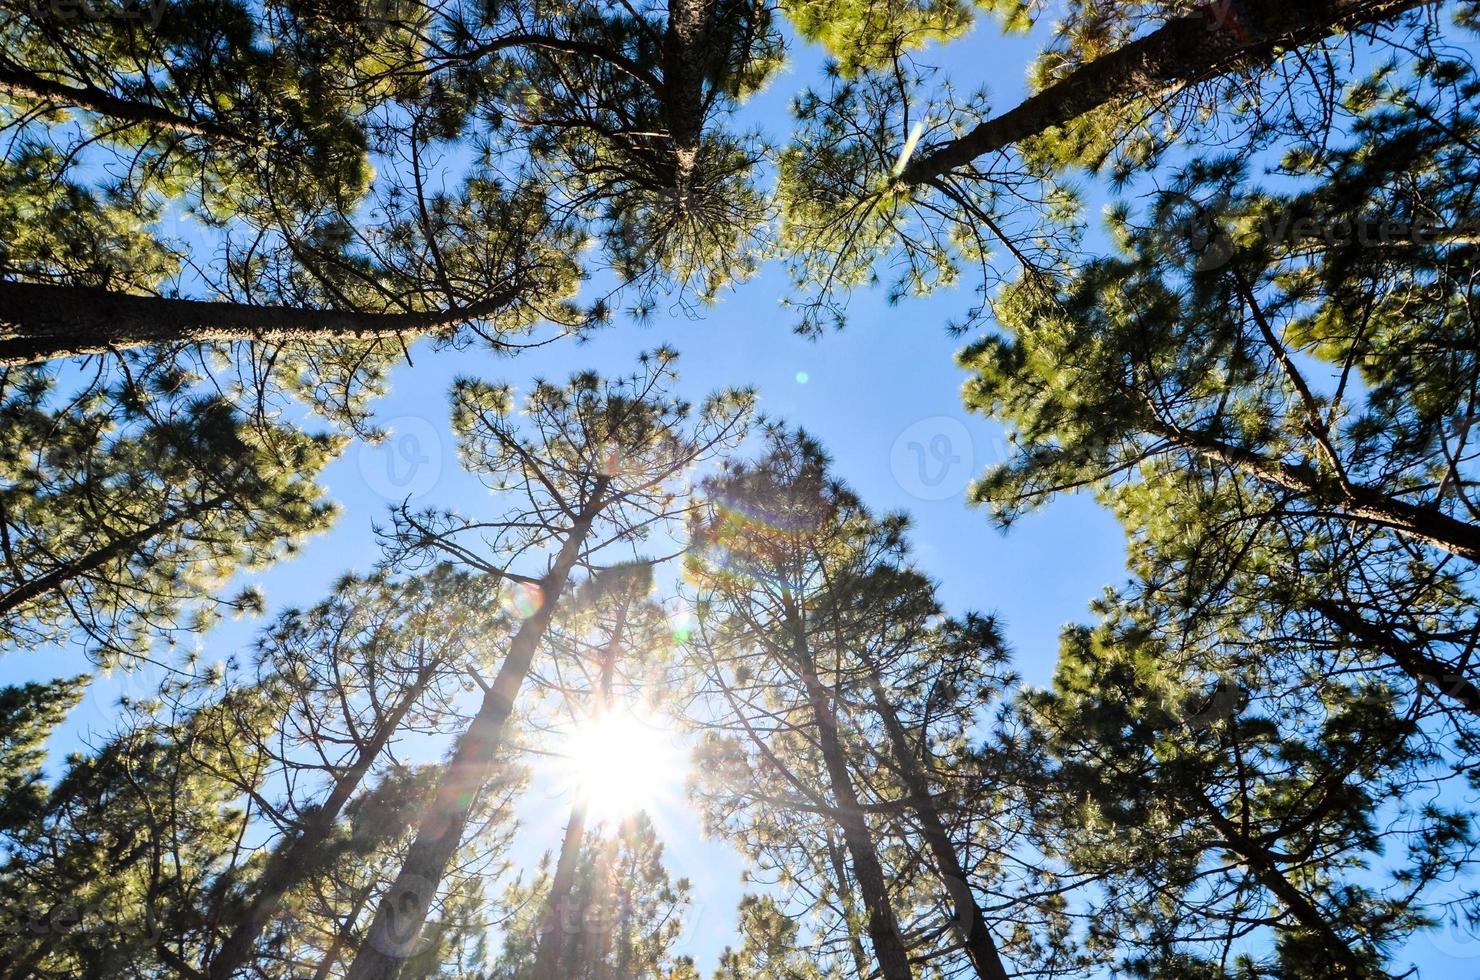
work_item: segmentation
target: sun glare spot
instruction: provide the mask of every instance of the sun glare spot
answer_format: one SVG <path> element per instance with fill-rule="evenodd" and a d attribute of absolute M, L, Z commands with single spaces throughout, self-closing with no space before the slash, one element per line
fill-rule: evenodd
<path fill-rule="evenodd" d="M 674 743 L 675 733 L 660 721 L 615 710 L 587 723 L 571 734 L 561 751 L 566 778 L 575 797 L 586 805 L 589 823 L 613 825 L 644 810 L 651 810 L 674 794 L 684 775 L 684 760 Z"/>
<path fill-rule="evenodd" d="M 501 597 L 501 605 L 505 613 L 520 620 L 529 619 L 543 606 L 543 592 L 539 585 L 532 583 L 516 583 L 504 590 Z"/>

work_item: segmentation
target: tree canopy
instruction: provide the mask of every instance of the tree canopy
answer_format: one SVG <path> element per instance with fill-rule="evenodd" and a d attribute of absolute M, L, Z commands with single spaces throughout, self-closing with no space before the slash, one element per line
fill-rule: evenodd
<path fill-rule="evenodd" d="M 1480 932 L 1475 750 L 1480 747 L 1480 215 L 1479 5 L 1411 0 L 974 0 L 0 0 L 0 671 L 0 980 L 943 980 L 1124 976 L 1161 980 L 1381 980 L 1447 974 L 1421 946 L 1443 931 Z M 959 338 L 960 412 L 1005 439 L 950 516 L 949 529 L 1059 522 L 1038 564 L 1065 580 L 1084 557 L 1060 502 L 1075 494 L 1119 528 L 1125 563 L 1044 631 L 1012 633 L 1018 609 L 985 586 L 1027 572 L 923 530 L 862 459 L 831 456 L 816 433 L 866 429 L 878 417 L 799 398 L 783 419 L 753 386 L 775 320 L 825 346 L 869 291 Z M 391 403 L 444 422 L 458 470 L 429 497 L 360 494 L 352 459 L 397 436 Z M 761 293 L 743 345 L 691 361 L 678 353 L 712 309 Z M 878 355 L 834 365 L 861 398 L 897 408 L 917 372 Z M 661 322 L 686 329 L 619 363 L 597 335 Z M 967 448 L 939 435 L 895 447 L 960 463 Z M 544 355 L 563 359 L 548 378 L 522 369 Z"/>

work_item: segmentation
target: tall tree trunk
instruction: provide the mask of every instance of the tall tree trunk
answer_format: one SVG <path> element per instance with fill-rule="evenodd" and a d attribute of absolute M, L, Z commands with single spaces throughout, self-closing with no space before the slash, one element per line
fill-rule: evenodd
<path fill-rule="evenodd" d="M 25 604 L 49 591 L 59 590 L 72 580 L 97 570 L 112 561 L 126 557 L 152 538 L 220 505 L 228 499 L 228 494 L 218 494 L 213 497 L 184 506 L 178 511 L 133 532 L 121 536 L 82 556 L 15 587 L 0 597 L 0 617 L 13 612 Z"/>
<path fill-rule="evenodd" d="M 208 980 L 227 980 L 249 960 L 256 942 L 278 909 L 285 894 L 313 870 L 316 856 L 334 829 L 338 817 L 400 725 L 406 714 L 421 697 L 436 672 L 436 664 L 424 666 L 403 697 L 359 749 L 353 764 L 336 780 L 328 797 L 310 814 L 296 834 L 284 841 L 273 851 L 256 883 L 255 893 L 238 918 L 234 929 L 208 964 L 205 973 Z"/>
<path fill-rule="evenodd" d="M 885 727 L 893 755 L 910 798 L 910 807 L 919 819 L 924 837 L 935 863 L 935 867 L 954 909 L 956 929 L 978 975 L 983 980 L 1007 980 L 1008 976 L 981 909 L 977 903 L 957 853 L 935 803 L 930 782 L 912 751 L 905 731 L 884 689 L 874 665 L 869 663 L 869 679 L 875 710 Z"/>
<path fill-rule="evenodd" d="M 559 980 L 562 958 L 568 939 L 566 916 L 572 911 L 568 907 L 577 865 L 583 854 L 583 846 L 586 830 L 586 807 L 578 800 L 572 807 L 565 832 L 550 892 L 545 902 L 544 923 L 538 939 L 535 961 L 530 974 L 534 980 Z"/>
<path fill-rule="evenodd" d="M 866 977 L 871 973 L 866 955 L 854 923 L 854 895 L 847 876 L 847 870 L 831 826 L 826 829 L 829 861 L 837 884 L 839 899 L 843 904 L 843 912 L 847 928 L 849 951 L 858 977 Z"/>
<path fill-rule="evenodd" d="M 913 974 L 888 894 L 887 883 L 872 834 L 858 799 L 847 764 L 846 754 L 834 715 L 831 695 L 818 676 L 799 612 L 789 598 L 786 602 L 786 613 L 791 636 L 793 653 L 808 699 L 837 811 L 837 817 L 852 864 L 853 873 L 865 905 L 866 927 L 883 980 L 912 980 Z"/>
<path fill-rule="evenodd" d="M 385 339 L 421 334 L 457 324 L 489 317 L 516 301 L 521 291 L 515 283 L 463 308 L 424 312 L 380 313 L 274 306 L 145 296 L 88 287 L 0 281 L 0 368 L 39 363 L 56 357 L 89 355 L 165 343 L 195 343 L 237 341 L 269 342 Z"/>
<path fill-rule="evenodd" d="M 668 25 L 665 40 L 664 65 L 665 106 L 669 133 L 675 157 L 675 181 L 678 198 L 676 205 L 680 212 L 687 211 L 688 195 L 700 148 L 705 111 L 705 79 L 709 57 L 709 34 L 712 23 L 715 0 L 668 0 Z"/>
<path fill-rule="evenodd" d="M 1006 112 L 984 122 L 961 137 L 929 149 L 906 165 L 899 178 L 906 185 L 921 184 L 941 177 L 987 153 L 1003 149 L 1107 105 L 1158 94 L 1228 73 L 1239 66 L 1271 63 L 1281 51 L 1315 42 L 1343 31 L 1394 18 L 1430 0 L 1212 0 L 1195 13 L 1172 20 L 1150 34 L 1087 63 Z"/>
<path fill-rule="evenodd" d="M 506 723 L 598 511 L 602 505 L 607 481 L 599 480 L 595 494 L 569 530 L 550 572 L 541 581 L 543 604 L 517 631 L 508 653 L 470 726 L 459 738 L 432 802 L 425 812 L 396 879 L 382 897 L 363 942 L 347 974 L 347 980 L 391 980 L 399 973 L 407 951 L 424 925 L 431 903 L 460 843 L 479 793 L 494 775 Z"/>
<path fill-rule="evenodd" d="M 550 891 L 546 901 L 544 925 L 539 936 L 535 961 L 531 974 L 533 980 L 562 980 L 559 972 L 560 958 L 568 943 L 566 916 L 577 865 L 582 856 L 586 827 L 586 803 L 578 797 L 573 803 Z M 596 710 L 598 718 L 610 710 L 614 670 L 623 631 L 626 627 L 628 605 L 624 602 L 619 610 L 611 636 L 602 654 Z"/>

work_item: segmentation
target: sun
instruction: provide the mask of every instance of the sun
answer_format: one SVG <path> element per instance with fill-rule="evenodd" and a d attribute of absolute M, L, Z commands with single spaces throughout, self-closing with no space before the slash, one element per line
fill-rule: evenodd
<path fill-rule="evenodd" d="M 669 798 L 683 778 L 684 759 L 675 746 L 675 732 L 660 720 L 615 710 L 585 722 L 568 736 L 560 751 L 563 772 L 575 798 L 586 806 L 589 823 L 613 825 L 644 810 L 651 810 Z"/>

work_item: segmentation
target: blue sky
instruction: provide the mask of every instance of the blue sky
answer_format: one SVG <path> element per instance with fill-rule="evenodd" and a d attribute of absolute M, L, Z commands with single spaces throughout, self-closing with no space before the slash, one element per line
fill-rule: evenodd
<path fill-rule="evenodd" d="M 454 376 L 469 375 L 524 385 L 534 376 L 559 379 L 577 369 L 629 372 L 638 353 L 663 343 L 681 351 L 682 392 L 693 397 L 730 385 L 756 385 L 764 413 L 810 430 L 834 456 L 836 470 L 874 510 L 907 510 L 914 518 L 913 540 L 919 565 L 940 581 L 942 600 L 953 613 L 970 609 L 999 613 L 1024 680 L 1044 684 L 1052 671 L 1060 627 L 1085 618 L 1088 601 L 1125 577 L 1122 533 L 1111 517 L 1084 494 L 1062 499 L 1002 534 L 962 498 L 968 480 L 1006 452 L 1002 428 L 961 408 L 959 391 L 965 377 L 952 358 L 962 342 L 943 328 L 973 300 L 967 289 L 889 306 L 879 290 L 854 294 L 847 329 L 812 342 L 792 333 L 793 316 L 779 305 L 789 285 L 780 269 L 770 265 L 695 318 L 660 306 L 648 325 L 620 322 L 583 344 L 560 343 L 509 360 L 475 349 L 434 353 L 424 343 L 413 348 L 414 366 L 397 370 L 391 394 L 376 405 L 377 421 L 392 433 L 381 446 L 354 445 L 324 475 L 343 512 L 334 530 L 310 541 L 296 558 L 255 577 L 266 590 L 270 611 L 315 602 L 345 572 L 370 570 L 380 555 L 370 525 L 409 493 L 418 503 L 478 512 L 488 492 L 458 467 L 447 421 L 447 392 Z M 701 840 L 686 807 L 675 802 L 656 815 L 672 874 L 693 880 L 694 908 L 684 944 L 707 972 L 723 944 L 731 941 L 743 861 L 723 845 Z M 999 109 L 1020 98 L 1033 39 L 1003 39 L 995 25 L 987 22 L 933 58 L 963 89 L 985 84 Z M 152 690 L 150 678 L 117 673 L 95 681 L 82 705 L 53 740 L 53 774 L 63 753 L 112 726 L 118 695 Z M 792 65 L 747 107 L 743 116 L 780 140 L 789 129 L 788 100 L 802 85 L 819 82 L 820 58 L 794 44 Z M 565 818 L 564 802 L 536 795 L 525 808 L 519 850 L 532 855 L 556 842 Z M 80 654 L 10 654 L 0 660 L 0 683 L 73 674 L 88 667 Z M 1464 961 L 1480 954 L 1480 945 L 1450 931 L 1416 943 L 1412 954 L 1441 975 L 1465 975 Z M 197 642 L 208 662 L 242 651 L 263 619 L 227 622 Z"/>

